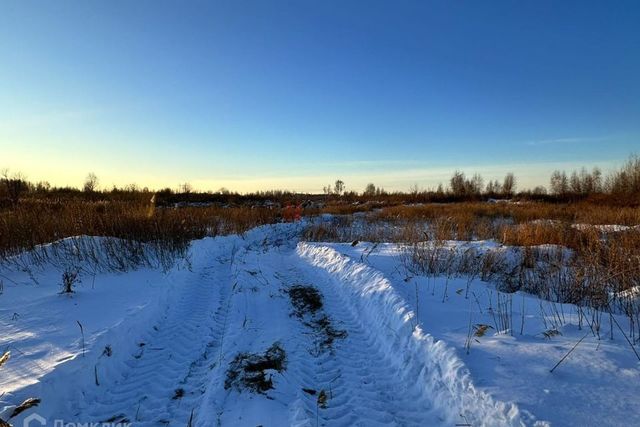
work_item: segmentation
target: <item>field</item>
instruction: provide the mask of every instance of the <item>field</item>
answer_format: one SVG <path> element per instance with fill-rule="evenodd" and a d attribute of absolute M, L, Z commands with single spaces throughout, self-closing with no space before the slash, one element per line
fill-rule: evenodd
<path fill-rule="evenodd" d="M 640 57 L 640 2 L 549 2 L 407 1 L 399 2 L 77 1 L 7 1 L 0 4 L 0 355 L 0 427 L 577 427 L 640 426 Z"/>
<path fill-rule="evenodd" d="M 137 195 L 138 200 L 79 200 L 57 203 L 37 198 L 3 213 L 0 321 L 4 332 L 0 339 L 2 419 L 17 424 L 32 413 L 67 423 L 99 422 L 140 425 L 329 425 L 615 425 L 640 423 L 635 407 L 639 390 L 640 290 L 640 220 L 637 208 L 599 205 L 591 202 L 559 203 L 529 201 L 430 203 L 339 202 L 335 200 L 308 206 L 298 220 L 263 200 L 218 206 L 187 203 L 162 208 Z"/>

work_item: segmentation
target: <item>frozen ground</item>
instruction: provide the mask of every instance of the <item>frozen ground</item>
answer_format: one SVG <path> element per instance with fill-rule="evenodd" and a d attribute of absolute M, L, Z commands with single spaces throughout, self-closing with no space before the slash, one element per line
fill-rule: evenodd
<path fill-rule="evenodd" d="M 640 425 L 640 371 L 637 359 L 620 333 L 598 340 L 590 334 L 553 373 L 549 371 L 587 331 L 578 329 L 573 306 L 554 306 L 523 294 L 513 294 L 512 334 L 498 329 L 494 321 L 499 295 L 490 285 L 474 280 L 469 298 L 465 298 L 466 279 L 450 279 L 444 299 L 445 278 L 407 277 L 395 245 L 298 243 L 298 225 L 283 224 L 258 228 L 244 235 L 201 240 L 192 244 L 190 261 L 165 273 L 152 269 L 84 276 L 74 295 L 59 295 L 61 270 L 47 266 L 28 272 L 3 272 L 4 291 L 0 298 L 0 352 L 11 351 L 11 357 L 0 369 L 0 418 L 7 419 L 17 404 L 32 396 L 41 399 L 40 405 L 10 419 L 16 425 L 35 412 L 53 423 L 57 419 L 70 423 L 104 422 L 151 426 L 318 426 L 545 425 Z M 290 290 L 300 286 L 318 291 L 322 298 L 320 306 L 296 311 Z M 544 338 L 559 310 L 565 315 L 563 325 L 555 325 L 561 335 Z M 491 325 L 483 336 L 472 336 L 469 349 L 469 325 Z M 281 348 L 279 366 L 267 358 Z"/>

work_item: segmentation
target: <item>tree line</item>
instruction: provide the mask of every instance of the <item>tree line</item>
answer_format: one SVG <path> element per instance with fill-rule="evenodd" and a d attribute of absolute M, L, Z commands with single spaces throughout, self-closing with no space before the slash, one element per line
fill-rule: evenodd
<path fill-rule="evenodd" d="M 88 174 L 81 188 L 65 187 L 54 187 L 45 181 L 34 183 L 29 181 L 20 173 L 11 174 L 7 169 L 0 172 L 0 207 L 15 207 L 23 197 L 46 198 L 56 197 L 60 199 L 67 197 L 84 198 L 93 200 L 115 198 L 119 199 L 149 197 L 153 194 L 172 203 L 183 200 L 199 202 L 232 200 L 237 203 L 249 200 L 289 200 L 304 197 L 319 197 L 346 201 L 380 199 L 391 199 L 397 202 L 441 202 L 515 197 L 561 201 L 568 201 L 593 196 L 610 196 L 629 203 L 640 203 L 640 157 L 632 154 L 622 166 L 605 175 L 597 166 L 590 170 L 583 168 L 572 171 L 556 170 L 550 175 L 548 187 L 542 186 L 518 191 L 518 181 L 515 173 L 507 172 L 502 180 L 495 179 L 486 181 L 480 174 L 467 175 L 461 171 L 455 171 L 446 185 L 440 184 L 434 189 L 421 190 L 416 183 L 407 191 L 388 192 L 382 187 L 369 182 L 362 191 L 348 190 L 344 181 L 340 179 L 324 187 L 322 195 L 294 193 L 286 190 L 260 191 L 242 195 L 224 188 L 215 191 L 197 192 L 187 183 L 182 183 L 175 189 L 167 188 L 155 191 L 132 184 L 121 188 L 114 187 L 109 190 L 99 190 L 99 178 L 93 173 Z"/>

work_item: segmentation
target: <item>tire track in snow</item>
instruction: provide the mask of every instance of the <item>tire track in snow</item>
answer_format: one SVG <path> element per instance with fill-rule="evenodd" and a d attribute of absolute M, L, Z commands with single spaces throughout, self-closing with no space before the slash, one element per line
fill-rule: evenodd
<path fill-rule="evenodd" d="M 197 405 L 202 395 L 207 373 L 210 369 L 223 332 L 222 326 L 228 310 L 226 302 L 230 293 L 230 279 L 226 273 L 228 266 L 221 264 L 202 267 L 197 275 L 184 283 L 178 300 L 169 307 L 159 324 L 149 331 L 139 352 L 121 366 L 118 379 L 94 390 L 99 397 L 94 401 L 87 399 L 85 405 L 73 418 L 99 422 L 119 417 L 126 418 L 137 426 L 154 425 L 186 425 L 192 411 Z M 177 398 L 177 389 L 184 389 L 184 396 Z M 105 391 L 101 388 L 105 386 L 109 388 Z"/>
<path fill-rule="evenodd" d="M 191 363 L 189 370 L 182 383 L 185 389 L 190 391 L 181 399 L 173 399 L 169 409 L 170 415 L 169 419 L 177 425 L 188 425 L 189 421 L 196 412 L 202 398 L 206 391 L 207 381 L 212 370 L 219 366 L 220 360 L 219 354 L 223 344 L 224 337 L 227 327 L 232 289 L 231 282 L 226 283 L 220 283 L 220 294 L 218 307 L 213 317 L 210 339 L 199 359 Z"/>
<path fill-rule="evenodd" d="M 417 425 L 446 425 L 456 424 L 480 426 L 523 426 L 517 406 L 497 401 L 483 391 L 476 389 L 465 366 L 452 349 L 424 332 L 412 322 L 414 314 L 381 273 L 330 248 L 312 244 L 300 243 L 296 252 L 308 265 L 314 266 L 314 274 L 324 286 L 320 289 L 325 293 L 330 313 L 339 319 L 344 319 L 348 331 L 356 333 L 356 351 L 363 346 L 372 353 L 365 352 L 364 357 L 355 359 L 378 367 L 389 370 L 391 376 L 390 383 L 385 375 L 374 389 L 379 391 L 381 387 L 391 387 L 391 393 L 383 393 L 389 400 L 380 400 L 381 407 L 389 406 L 393 408 L 386 411 L 391 414 L 404 413 L 405 408 L 412 417 L 419 414 L 425 404 L 428 411 L 431 407 L 441 417 L 440 421 L 425 421 Z M 354 398 L 360 404 L 370 408 L 369 388 L 363 387 L 365 391 L 362 398 Z M 414 403 L 405 407 L 402 399 L 396 397 L 403 394 L 413 395 Z M 365 381 L 377 379 L 369 372 L 362 370 L 353 372 L 364 375 Z M 344 366 L 350 367 L 349 358 L 344 357 Z M 409 417 L 408 423 L 398 425 L 415 425 Z"/>
<path fill-rule="evenodd" d="M 384 352 L 375 339 L 376 330 L 367 327 L 351 306 L 340 299 L 329 283 L 320 276 L 307 274 L 304 268 L 293 266 L 281 278 L 284 289 L 295 284 L 313 285 L 323 295 L 324 311 L 332 320 L 336 328 L 345 329 L 348 334 L 346 338 L 335 340 L 332 351 L 326 350 L 315 357 L 309 354 L 297 354 L 292 357 L 291 366 L 301 383 L 300 388 L 312 388 L 319 392 L 322 388 L 329 396 L 326 409 L 317 407 L 317 395 L 299 394 L 306 417 L 297 412 L 291 424 L 313 426 L 317 425 L 338 426 L 392 426 L 443 425 L 443 419 L 431 408 L 431 404 L 418 389 L 401 380 L 402 376 L 387 363 Z M 312 340 L 307 340 L 306 347 L 313 346 Z M 297 336 L 305 336 L 304 327 L 302 332 Z"/>

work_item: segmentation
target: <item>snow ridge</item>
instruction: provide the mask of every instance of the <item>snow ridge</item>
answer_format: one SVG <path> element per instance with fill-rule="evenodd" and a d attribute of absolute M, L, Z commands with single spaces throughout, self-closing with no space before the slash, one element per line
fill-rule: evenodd
<path fill-rule="evenodd" d="M 300 384 L 295 388 L 300 391 L 304 387 L 324 389 L 329 397 L 326 407 L 318 410 L 316 397 L 300 392 L 291 409 L 289 424 L 296 427 L 317 425 L 336 426 L 428 426 L 443 425 L 443 418 L 422 387 L 407 386 L 399 366 L 388 363 L 387 348 L 378 341 L 378 330 L 370 327 L 353 305 L 344 300 L 342 295 L 334 289 L 324 271 L 308 265 L 305 261 L 294 254 L 292 259 L 285 259 L 292 267 L 280 278 L 285 288 L 301 281 L 311 284 L 321 292 L 323 299 L 323 311 L 335 326 L 347 333 L 346 337 L 335 340 L 330 351 L 326 349 L 309 357 L 307 351 L 298 351 L 292 358 L 290 371 Z M 313 344 L 303 329 L 295 334 L 298 347 L 310 348 Z"/>
<path fill-rule="evenodd" d="M 431 397 L 432 405 L 451 423 L 485 426 L 524 426 L 517 405 L 496 401 L 488 394 L 473 385 L 469 372 L 454 350 L 441 341 L 436 340 L 415 323 L 415 315 L 403 299 L 380 272 L 364 264 L 357 262 L 329 247 L 307 243 L 298 243 L 297 254 L 312 265 L 326 271 L 337 293 L 360 314 L 365 324 L 377 331 L 376 336 L 380 346 L 386 349 L 386 359 L 395 365 L 395 369 L 409 384 L 413 384 Z"/>

